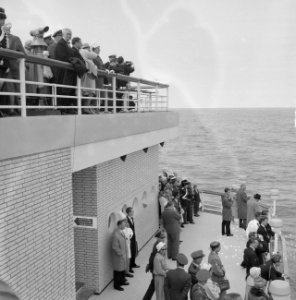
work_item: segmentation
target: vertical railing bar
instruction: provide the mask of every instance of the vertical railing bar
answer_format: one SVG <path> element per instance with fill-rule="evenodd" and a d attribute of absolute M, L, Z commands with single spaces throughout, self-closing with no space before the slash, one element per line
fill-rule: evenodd
<path fill-rule="evenodd" d="M 22 117 L 26 117 L 27 116 L 26 107 L 26 90 L 25 73 L 25 58 L 21 58 L 19 61 L 19 66 L 20 84 L 20 92 L 21 98 L 20 96 L 21 104 L 21 115 Z"/>
<path fill-rule="evenodd" d="M 117 107 L 116 102 L 116 78 L 114 75 L 112 78 L 112 86 L 113 102 L 113 113 L 116 113 L 116 105 Z"/>
<path fill-rule="evenodd" d="M 138 111 L 139 113 L 140 101 L 140 90 L 141 92 L 140 87 L 140 83 L 138 80 L 137 85 L 137 93 L 138 107 Z"/>
<path fill-rule="evenodd" d="M 81 115 L 82 113 L 82 109 L 81 107 L 82 103 L 82 97 L 81 84 L 81 80 L 78 76 L 77 79 L 77 101 L 78 111 L 78 115 Z"/>

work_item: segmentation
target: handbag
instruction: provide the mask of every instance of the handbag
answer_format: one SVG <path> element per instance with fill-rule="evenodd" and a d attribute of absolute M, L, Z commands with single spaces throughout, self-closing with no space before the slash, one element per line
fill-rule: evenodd
<path fill-rule="evenodd" d="M 228 279 L 223 278 L 223 280 L 219 281 L 219 285 L 221 292 L 225 291 L 229 289 L 230 289 L 230 283 Z"/>

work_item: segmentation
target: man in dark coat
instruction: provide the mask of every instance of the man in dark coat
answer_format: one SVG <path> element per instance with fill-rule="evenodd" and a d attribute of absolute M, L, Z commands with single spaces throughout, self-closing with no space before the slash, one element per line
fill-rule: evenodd
<path fill-rule="evenodd" d="M 230 229 L 230 225 L 232 218 L 232 209 L 231 209 L 233 202 L 230 195 L 230 190 L 227 186 L 224 191 L 225 191 L 224 195 L 222 197 L 222 208 L 223 206 L 222 213 L 222 235 L 232 236 Z"/>
<path fill-rule="evenodd" d="M 133 235 L 131 239 L 130 240 L 130 248 L 131 252 L 130 265 L 130 272 L 133 273 L 133 268 L 139 268 L 139 266 L 135 263 L 136 255 L 137 257 L 138 248 L 137 244 L 135 227 L 134 218 L 133 219 L 134 212 L 132 207 L 128 207 L 126 210 L 127 216 L 127 221 L 129 225 L 133 232 Z"/>
<path fill-rule="evenodd" d="M 177 262 L 177 268 L 173 270 L 169 270 L 167 273 L 165 280 L 165 287 L 164 287 L 167 300 L 187 300 L 188 298 L 187 296 L 191 286 L 191 276 L 184 270 L 184 266 L 188 263 L 188 259 L 187 258 L 184 254 L 180 253 L 179 253 L 176 258 Z"/>
<path fill-rule="evenodd" d="M 246 223 L 247 221 L 247 202 L 249 198 L 246 193 L 246 185 L 244 184 L 242 184 L 237 192 L 236 197 L 238 206 L 238 210 L 239 226 L 240 227 L 244 229 L 246 229 L 247 225 Z"/>
<path fill-rule="evenodd" d="M 167 233 L 167 245 L 168 247 L 167 252 L 168 258 L 173 258 L 171 259 L 176 260 L 176 257 L 179 251 L 179 247 L 180 227 L 180 222 L 181 218 L 180 214 L 176 211 L 174 207 L 173 202 L 169 201 L 166 207 L 163 212 L 162 216 L 163 226 Z"/>
<path fill-rule="evenodd" d="M 265 265 L 261 265 L 260 267 L 261 271 L 261 277 L 268 281 L 271 280 L 284 280 L 286 276 L 277 269 L 279 268 L 281 261 L 281 256 L 278 254 L 274 254 L 269 261 L 267 261 Z"/>
<path fill-rule="evenodd" d="M 244 250 L 243 265 L 246 269 L 246 278 L 249 274 L 249 272 L 252 267 L 259 267 L 260 265 L 260 264 L 258 256 L 256 252 L 256 248 L 258 247 L 259 243 L 257 239 L 258 238 L 253 237 L 249 239 L 249 246 Z"/>
<path fill-rule="evenodd" d="M 257 234 L 260 235 L 261 235 L 264 241 L 269 244 L 271 239 L 271 238 L 274 234 L 273 232 L 271 233 L 268 229 L 267 224 L 268 226 L 268 217 L 266 216 L 261 216 L 259 228 L 258 227 Z"/>
<path fill-rule="evenodd" d="M 188 269 L 188 273 L 191 275 L 191 280 L 193 286 L 196 282 L 197 283 L 196 275 L 198 271 L 199 271 L 201 267 L 201 263 L 205 255 L 202 250 L 198 250 L 191 253 L 191 256 L 193 260 L 190 265 Z"/>
<path fill-rule="evenodd" d="M 11 34 L 10 32 L 11 24 L 4 25 L 6 18 L 5 10 L 2 8 L 0 8 L 0 48 L 9 49 L 11 50 L 25 53 L 25 51 L 21 41 L 19 37 Z M 17 59 L 8 59 L 0 57 L 0 77 L 10 79 L 19 79 L 19 63 Z M 4 83 L 0 83 L 0 91 L 7 92 L 19 92 L 19 84 L 10 82 L 6 82 Z M 17 96 L 0 96 L 0 104 L 5 105 L 19 105 L 18 101 Z M 17 113 L 13 108 L 8 111 L 4 111 L 10 115 L 16 115 Z"/>
<path fill-rule="evenodd" d="M 71 57 L 73 57 L 73 52 L 69 44 L 72 36 L 72 32 L 69 28 L 62 29 L 62 37 L 57 44 L 54 52 L 54 56 L 56 60 L 58 60 L 69 63 Z M 57 68 L 56 73 L 56 77 L 55 82 L 58 84 L 76 86 L 77 81 L 77 77 L 74 71 L 69 70 L 60 68 Z M 60 95 L 75 96 L 75 88 L 66 88 L 58 88 L 58 94 Z M 70 106 L 74 104 L 75 100 L 66 98 L 60 98 L 57 105 L 64 106 Z M 70 113 L 74 111 L 72 111 L 61 109 L 62 113 Z"/>

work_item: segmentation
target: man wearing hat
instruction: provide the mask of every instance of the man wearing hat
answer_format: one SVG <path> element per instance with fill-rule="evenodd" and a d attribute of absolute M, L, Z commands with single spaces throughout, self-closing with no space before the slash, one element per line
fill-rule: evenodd
<path fill-rule="evenodd" d="M 126 225 L 126 219 L 120 219 L 117 223 L 117 227 L 113 233 L 111 241 L 111 255 L 113 267 L 114 273 L 113 271 L 114 279 L 114 289 L 121 291 L 123 291 L 122 285 L 128 285 L 125 276 L 125 270 L 127 269 L 128 261 L 128 252 L 126 240 L 125 236 L 123 231 Z"/>
<path fill-rule="evenodd" d="M 62 30 L 59 30 L 55 32 L 52 36 L 54 40 L 53 39 L 53 43 L 51 43 L 48 47 L 49 54 L 49 58 L 54 59 L 55 59 L 55 49 L 57 44 L 62 37 Z"/>
<path fill-rule="evenodd" d="M 191 275 L 191 279 L 192 283 L 193 284 L 197 283 L 196 275 L 197 273 L 201 268 L 201 264 L 202 260 L 205 255 L 202 250 L 198 250 L 191 253 L 191 256 L 193 260 L 190 265 L 188 269 L 188 273 Z"/>
<path fill-rule="evenodd" d="M 261 195 L 257 193 L 253 196 L 253 198 L 247 201 L 247 224 L 252 220 L 255 218 L 255 213 L 258 212 L 262 213 L 262 210 L 258 203 L 261 198 Z"/>
<path fill-rule="evenodd" d="M 175 210 L 173 203 L 174 202 L 168 202 L 164 211 L 162 215 L 163 226 L 167 233 L 168 251 L 168 258 L 175 260 L 179 251 L 180 223 L 181 218 L 180 214 Z"/>
<path fill-rule="evenodd" d="M 189 298 L 187 296 L 191 286 L 191 276 L 184 270 L 184 266 L 187 265 L 188 261 L 187 257 L 183 254 L 179 253 L 176 258 L 177 264 L 177 268 L 173 270 L 168 271 L 165 281 L 165 289 L 167 296 L 168 294 L 168 299 L 173 300 L 184 300 Z"/>
<path fill-rule="evenodd" d="M 196 277 L 198 282 L 195 284 L 194 285 L 191 290 L 190 297 L 191 300 L 205 300 L 209 299 L 206 292 L 206 285 L 207 281 L 210 277 L 210 272 L 206 270 L 202 269 L 197 272 Z"/>

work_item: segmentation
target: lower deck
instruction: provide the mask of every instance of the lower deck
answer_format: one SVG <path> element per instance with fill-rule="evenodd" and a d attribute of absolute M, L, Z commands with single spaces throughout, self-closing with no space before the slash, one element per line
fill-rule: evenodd
<path fill-rule="evenodd" d="M 241 268 L 240 264 L 242 260 L 244 250 L 246 243 L 246 238 L 245 231 L 232 223 L 232 232 L 235 236 L 229 237 L 221 236 L 221 216 L 209 213 L 201 212 L 199 217 L 195 219 L 195 224 L 188 224 L 182 229 L 180 251 L 188 257 L 189 261 L 191 260 L 190 253 L 201 248 L 206 255 L 203 262 L 207 262 L 207 257 L 210 251 L 210 243 L 215 240 L 221 242 L 221 248 L 220 257 L 226 269 L 226 276 L 229 280 L 231 285 L 230 291 L 240 293 L 244 298 L 245 288 L 245 270 Z M 90 300 L 116 300 L 122 298 L 132 300 L 137 300 L 142 299 L 145 292 L 149 285 L 151 278 L 151 273 L 145 273 L 145 267 L 148 261 L 152 246 L 155 241 L 153 237 L 140 252 L 136 260 L 137 264 L 141 266 L 139 269 L 134 269 L 134 278 L 128 278 L 130 285 L 124 287 L 124 291 L 120 292 L 113 289 L 112 283 L 99 295 L 93 295 Z M 167 260 L 169 267 L 176 268 L 176 263 L 171 260 Z M 186 271 L 188 266 L 187 264 Z"/>

